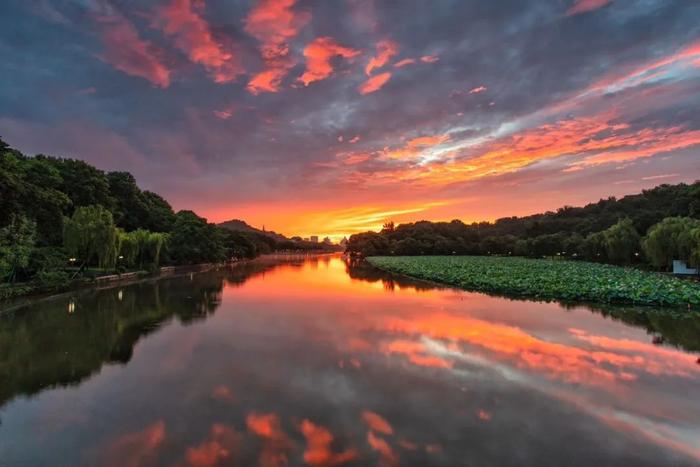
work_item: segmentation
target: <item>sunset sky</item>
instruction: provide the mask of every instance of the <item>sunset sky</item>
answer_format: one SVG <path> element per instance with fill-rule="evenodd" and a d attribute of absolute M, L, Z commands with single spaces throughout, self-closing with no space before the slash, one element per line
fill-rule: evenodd
<path fill-rule="evenodd" d="M 636 192 L 663 183 L 691 182 L 700 179 L 700 2 L 689 0 L 164 0 L 3 0 L 0 9 L 0 137 L 28 154 L 43 153 L 83 159 L 102 169 L 133 172 L 140 186 L 162 194 L 177 209 L 190 209 L 215 222 L 236 218 L 289 235 L 342 236 L 379 227 L 385 220 L 491 220 L 505 216 L 527 214 Z"/>

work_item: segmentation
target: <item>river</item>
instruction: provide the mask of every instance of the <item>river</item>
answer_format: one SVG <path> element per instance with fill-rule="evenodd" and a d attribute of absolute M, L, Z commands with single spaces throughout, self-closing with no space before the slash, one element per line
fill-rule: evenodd
<path fill-rule="evenodd" d="M 700 457 L 700 319 L 612 308 L 573 307 L 465 292 L 389 275 L 362 265 L 350 267 L 340 256 L 267 258 L 221 270 L 68 294 L 0 312 L 0 465 L 94 466 L 325 465 L 505 466 L 510 465 L 699 465 Z"/>

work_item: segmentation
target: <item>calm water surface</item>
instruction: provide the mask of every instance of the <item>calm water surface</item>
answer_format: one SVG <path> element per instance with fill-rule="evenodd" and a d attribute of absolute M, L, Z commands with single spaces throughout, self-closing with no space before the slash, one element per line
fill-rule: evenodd
<path fill-rule="evenodd" d="M 107 289 L 84 291 L 0 313 L 0 465 L 115 466 L 306 465 L 700 465 L 700 318 L 675 318 L 622 310 L 598 310 L 500 298 L 452 290 L 390 276 L 364 267 L 350 268 L 338 256 L 283 260 L 267 259 L 225 270 Z"/>

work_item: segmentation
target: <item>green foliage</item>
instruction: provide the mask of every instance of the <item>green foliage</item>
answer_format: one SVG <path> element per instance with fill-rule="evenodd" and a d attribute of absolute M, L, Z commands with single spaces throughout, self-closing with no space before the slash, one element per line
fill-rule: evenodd
<path fill-rule="evenodd" d="M 635 232 L 645 232 L 653 225 L 670 216 L 700 217 L 700 181 L 693 184 L 662 185 L 637 195 L 627 196 L 621 199 L 607 198 L 580 208 L 564 207 L 555 211 L 523 217 L 502 218 L 492 223 L 486 222 L 474 223 L 467 225 L 457 219 L 451 222 L 431 222 L 423 221 L 385 228 L 379 233 L 368 232 L 351 236 L 347 248 L 347 252 L 366 256 L 377 255 L 409 255 L 450 254 L 461 255 L 514 254 L 533 257 L 550 256 L 562 256 L 600 262 L 608 261 L 623 264 L 638 260 L 634 253 L 641 251 L 632 246 L 635 242 Z M 606 235 L 597 235 L 616 226 Z M 627 219 L 621 224 L 617 225 L 622 219 Z"/>
<path fill-rule="evenodd" d="M 638 255 L 640 247 L 640 238 L 635 228 L 631 219 L 626 218 L 619 221 L 614 225 L 602 232 L 605 249 L 608 259 L 615 263 L 629 264 L 635 259 L 635 255 Z"/>
<path fill-rule="evenodd" d="M 101 268 L 114 268 L 117 256 L 117 231 L 110 212 L 100 205 L 79 207 L 71 218 L 64 219 L 64 245 L 69 255 L 75 257 L 83 265 L 97 264 Z"/>
<path fill-rule="evenodd" d="M 130 268 L 135 267 L 139 269 L 153 269 L 158 267 L 160 263 L 161 253 L 166 242 L 168 234 L 152 232 L 142 229 L 138 229 L 131 232 L 125 232 L 121 229 L 117 229 L 117 242 L 119 254 L 117 258 L 118 266 Z"/>
<path fill-rule="evenodd" d="M 498 257 L 480 257 L 423 256 L 419 257 L 369 257 L 369 262 L 379 268 L 394 272 L 453 285 L 465 289 L 545 299 L 557 299 L 567 301 L 582 301 L 670 306 L 700 306 L 700 284 L 635 269 L 584 262 Z"/>
<path fill-rule="evenodd" d="M 0 277 L 4 280 L 14 282 L 19 274 L 28 267 L 31 254 L 35 244 L 36 234 L 36 223 L 23 216 L 17 217 L 13 216 L 10 222 L 10 224 L 0 229 Z"/>
<path fill-rule="evenodd" d="M 206 219 L 199 217 L 191 211 L 181 211 L 177 213 L 173 229 L 168 238 L 167 248 L 169 256 L 176 264 L 192 264 L 204 262 L 217 262 L 226 260 L 226 255 L 223 232 L 213 224 L 207 223 Z"/>
<path fill-rule="evenodd" d="M 673 259 L 690 260 L 693 255 L 694 248 L 693 233 L 694 229 L 700 228 L 700 220 L 685 217 L 669 217 L 655 225 L 650 229 L 642 244 L 645 254 L 653 266 L 660 268 L 669 268 Z"/>

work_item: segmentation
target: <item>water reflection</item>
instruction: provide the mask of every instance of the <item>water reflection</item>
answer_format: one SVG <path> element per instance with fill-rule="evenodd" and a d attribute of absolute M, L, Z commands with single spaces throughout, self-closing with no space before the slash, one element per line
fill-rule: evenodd
<path fill-rule="evenodd" d="M 700 461 L 700 404 L 695 396 L 700 388 L 700 367 L 697 363 L 700 321 L 696 315 L 680 318 L 628 309 L 574 307 L 507 299 L 447 289 L 328 257 L 269 258 L 220 271 L 77 294 L 0 314 L 0 417 L 0 458 L 10 463 L 93 465 L 469 465 L 576 464 L 693 465 Z M 73 313 L 66 313 L 69 302 L 75 304 Z"/>

